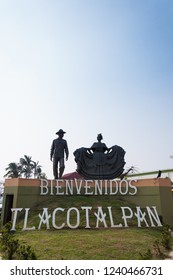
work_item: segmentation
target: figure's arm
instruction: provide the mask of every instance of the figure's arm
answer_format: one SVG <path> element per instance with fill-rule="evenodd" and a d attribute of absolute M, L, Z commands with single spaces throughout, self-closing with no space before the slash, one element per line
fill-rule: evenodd
<path fill-rule="evenodd" d="M 103 153 L 106 153 L 104 152 L 108 153 L 110 149 L 107 147 L 105 143 L 102 143 Z"/>
<path fill-rule="evenodd" d="M 66 143 L 65 147 L 66 161 L 67 161 L 69 156 L 69 152 L 67 142 Z"/>
<path fill-rule="evenodd" d="M 106 146 L 107 150 L 106 150 L 108 154 L 112 149 L 112 147 L 108 148 Z"/>
<path fill-rule="evenodd" d="M 94 142 L 93 145 L 89 148 L 87 148 L 87 151 L 91 154 L 93 154 L 93 151 L 94 153 L 96 146 Z"/>
<path fill-rule="evenodd" d="M 90 148 L 86 148 L 86 151 L 90 154 L 92 154 L 92 149 Z"/>
<path fill-rule="evenodd" d="M 54 151 L 54 141 L 53 141 L 51 146 L 50 155 L 50 159 L 52 162 L 52 159 Z"/>

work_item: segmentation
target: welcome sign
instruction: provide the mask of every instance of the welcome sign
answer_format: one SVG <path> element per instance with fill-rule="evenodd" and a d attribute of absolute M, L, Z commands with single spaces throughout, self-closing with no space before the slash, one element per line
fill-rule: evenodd
<path fill-rule="evenodd" d="M 108 205 L 106 208 L 101 205 L 94 207 L 87 205 L 82 205 L 79 207 L 61 207 L 59 206 L 53 209 L 43 207 L 37 217 L 37 222 L 38 226 L 33 225 L 28 227 L 28 224 L 32 210 L 31 208 L 24 208 L 20 207 L 12 208 L 11 210 L 13 214 L 12 225 L 11 231 L 16 231 L 17 218 L 21 214 L 23 214 L 23 226 L 22 230 L 39 230 L 46 227 L 46 229 L 54 229 L 59 230 L 64 228 L 75 229 L 81 227 L 81 220 L 85 229 L 95 228 L 97 229 L 101 227 L 108 228 L 118 228 L 129 227 L 132 219 L 135 219 L 138 227 L 144 226 L 147 227 L 161 227 L 162 225 L 158 213 L 157 208 L 155 205 L 143 207 L 139 206 L 136 206 L 132 208 L 128 206 L 121 206 L 118 210 L 121 215 L 121 222 L 116 223 L 116 214 L 113 205 Z M 116 200 L 116 195 L 124 197 L 127 195 L 130 196 L 136 196 L 138 192 L 138 188 L 134 184 L 135 180 L 85 180 L 48 180 L 42 179 L 40 182 L 40 196 L 56 196 L 60 197 L 67 196 L 71 197 L 72 196 L 93 196 L 97 199 L 97 196 L 114 196 Z M 94 227 L 89 220 L 94 220 Z M 63 216 L 63 222 L 61 221 Z"/>

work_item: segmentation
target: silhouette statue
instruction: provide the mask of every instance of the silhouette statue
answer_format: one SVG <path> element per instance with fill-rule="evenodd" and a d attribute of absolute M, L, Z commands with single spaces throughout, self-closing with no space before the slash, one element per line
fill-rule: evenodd
<path fill-rule="evenodd" d="M 66 160 L 68 160 L 69 152 L 68 148 L 67 141 L 63 139 L 63 137 L 66 132 L 65 132 L 61 129 L 57 132 L 56 133 L 59 137 L 53 140 L 51 147 L 50 154 L 50 158 L 51 162 L 53 157 L 53 170 L 54 178 L 57 179 L 61 178 L 63 174 L 65 168 L 64 157 L 64 152 L 66 156 Z M 58 172 L 58 168 L 59 170 L 59 175 Z M 58 167 L 59 165 L 59 169 Z"/>
<path fill-rule="evenodd" d="M 98 142 L 94 142 L 93 145 L 89 148 L 85 148 L 83 147 L 76 150 L 73 152 L 77 166 L 77 170 L 76 170 L 82 177 L 90 179 L 113 179 L 120 176 L 123 172 L 125 163 L 124 159 L 125 151 L 119 146 L 115 145 L 109 148 L 105 145 L 107 144 L 101 142 L 103 138 L 102 134 L 98 134 L 97 138 Z"/>

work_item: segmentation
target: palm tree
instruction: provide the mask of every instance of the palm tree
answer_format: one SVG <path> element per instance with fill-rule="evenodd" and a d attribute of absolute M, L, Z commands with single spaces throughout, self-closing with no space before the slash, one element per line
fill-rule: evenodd
<path fill-rule="evenodd" d="M 39 161 L 35 162 L 36 161 L 33 161 L 34 169 L 34 178 L 42 179 L 46 179 L 47 177 L 45 173 L 43 173 L 41 167 L 43 166 L 39 165 Z"/>
<path fill-rule="evenodd" d="M 40 168 L 43 166 L 39 165 L 39 161 L 35 162 L 36 161 L 32 161 L 33 165 L 33 168 L 34 178 L 40 178 L 40 174 L 42 173 L 42 169 Z"/>
<path fill-rule="evenodd" d="M 9 163 L 7 168 L 5 169 L 7 172 L 4 176 L 4 177 L 13 178 L 17 178 L 21 176 L 21 170 L 22 172 L 21 167 L 21 165 L 14 162 L 10 162 L 12 163 Z"/>
<path fill-rule="evenodd" d="M 32 175 L 34 168 L 33 162 L 30 156 L 24 155 L 24 158 L 20 158 L 20 162 L 22 170 L 22 174 L 24 174 L 24 177 L 27 178 L 31 178 L 32 176 Z"/>
<path fill-rule="evenodd" d="M 21 177 L 28 178 L 34 177 L 35 178 L 40 178 L 45 179 L 47 178 L 45 173 L 42 172 L 41 165 L 39 165 L 39 161 L 36 162 L 32 160 L 32 157 L 26 155 L 25 154 L 23 158 L 20 158 L 20 162 L 18 163 L 14 163 L 16 162 L 9 163 L 8 167 L 5 169 L 7 172 L 4 176 L 4 177 L 15 178 Z"/>

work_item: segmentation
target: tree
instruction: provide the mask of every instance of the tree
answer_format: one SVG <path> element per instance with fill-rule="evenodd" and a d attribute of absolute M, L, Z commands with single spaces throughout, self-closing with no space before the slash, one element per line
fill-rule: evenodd
<path fill-rule="evenodd" d="M 37 178 L 40 179 L 47 179 L 47 177 L 45 173 L 42 172 L 38 174 Z"/>
<path fill-rule="evenodd" d="M 5 170 L 8 172 L 3 176 L 6 177 L 13 178 L 17 178 L 21 176 L 21 170 L 22 172 L 21 167 L 21 165 L 14 162 L 10 162 L 12 163 L 9 163 L 7 168 Z"/>
<path fill-rule="evenodd" d="M 22 174 L 23 174 L 25 178 L 31 178 L 33 173 L 34 167 L 32 159 L 31 159 L 32 157 L 25 155 L 24 154 L 24 158 L 20 158 L 20 162 L 22 170 Z"/>
<path fill-rule="evenodd" d="M 45 179 L 46 178 L 46 174 L 42 172 L 41 165 L 39 165 L 39 161 L 36 162 L 32 160 L 32 157 L 25 155 L 24 156 L 24 157 L 20 159 L 19 163 L 14 163 L 16 162 L 9 163 L 8 167 L 5 169 L 7 172 L 4 176 L 4 177 L 13 178 L 17 178 L 21 177 L 28 178 L 41 178 Z"/>
<path fill-rule="evenodd" d="M 33 166 L 34 178 L 40 178 L 40 177 L 42 173 L 41 167 L 43 166 L 39 165 L 39 161 L 36 162 L 36 161 L 31 162 L 33 163 Z"/>

